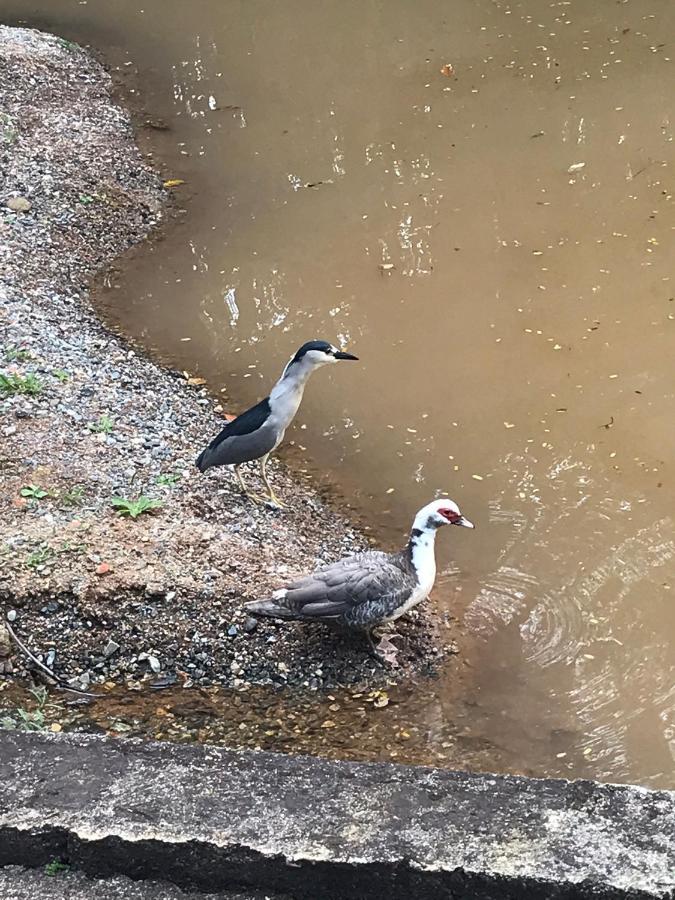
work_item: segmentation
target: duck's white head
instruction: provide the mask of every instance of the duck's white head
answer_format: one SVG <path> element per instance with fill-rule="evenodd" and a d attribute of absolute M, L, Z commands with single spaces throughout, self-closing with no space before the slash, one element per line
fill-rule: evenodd
<path fill-rule="evenodd" d="M 469 520 L 462 515 L 457 504 L 447 498 L 442 498 L 433 501 L 422 508 L 416 515 L 413 526 L 413 530 L 426 531 L 434 531 L 442 526 L 450 524 L 471 528 L 475 527 Z"/>

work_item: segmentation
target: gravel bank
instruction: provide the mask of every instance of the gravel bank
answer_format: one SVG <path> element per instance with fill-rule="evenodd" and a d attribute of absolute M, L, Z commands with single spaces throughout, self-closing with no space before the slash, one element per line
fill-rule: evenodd
<path fill-rule="evenodd" d="M 83 689 L 104 682 L 164 681 L 191 684 L 297 683 L 317 687 L 384 677 L 361 643 L 322 629 L 253 621 L 242 613 L 242 600 L 262 596 L 285 578 L 363 546 L 363 538 L 278 463 L 271 464 L 276 487 L 293 504 L 284 511 L 255 507 L 241 497 L 227 471 L 200 476 L 193 464 L 196 453 L 222 424 L 222 411 L 204 388 L 158 366 L 102 327 L 86 300 L 87 279 L 162 221 L 166 191 L 136 149 L 128 115 L 111 101 L 111 78 L 84 50 L 59 38 L 29 30 L 0 27 L 0 528 L 0 603 L 21 638 L 64 679 Z M 434 658 L 449 632 L 420 616 L 404 626 L 400 673 Z M 161 507 L 134 520 L 120 517 L 111 504 L 112 497 L 136 498 L 142 495 L 161 501 Z M 24 656 L 9 662 L 0 633 L 0 667 L 25 672 Z"/>

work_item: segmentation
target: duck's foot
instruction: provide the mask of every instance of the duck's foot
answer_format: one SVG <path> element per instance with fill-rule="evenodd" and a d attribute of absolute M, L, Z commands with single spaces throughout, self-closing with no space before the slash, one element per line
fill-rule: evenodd
<path fill-rule="evenodd" d="M 382 635 L 377 645 L 375 643 L 373 639 L 373 632 L 368 631 L 367 636 L 370 648 L 371 654 L 380 664 L 386 664 L 395 667 L 399 665 L 397 659 L 398 648 L 392 642 L 392 638 L 397 637 L 396 633 Z"/>
<path fill-rule="evenodd" d="M 384 634 L 375 648 L 375 650 L 384 662 L 394 667 L 398 667 L 399 664 L 397 659 L 398 649 L 392 642 L 392 638 L 399 636 L 395 634 Z"/>

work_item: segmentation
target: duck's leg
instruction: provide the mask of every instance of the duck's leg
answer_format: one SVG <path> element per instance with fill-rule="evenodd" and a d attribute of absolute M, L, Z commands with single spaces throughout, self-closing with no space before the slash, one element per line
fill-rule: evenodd
<path fill-rule="evenodd" d="M 387 663 L 397 666 L 397 654 L 398 650 L 392 642 L 391 637 L 397 634 L 391 635 L 386 634 L 382 635 L 378 643 L 375 644 L 374 638 L 375 626 L 366 630 L 366 635 L 372 656 L 382 664 Z"/>
<path fill-rule="evenodd" d="M 372 628 L 366 628 L 364 632 L 368 643 L 369 651 L 369 655 L 382 665 L 383 661 L 382 657 L 378 651 L 373 637 L 374 627 Z"/>
<path fill-rule="evenodd" d="M 244 482 L 243 478 L 241 474 L 239 465 L 234 465 L 234 471 L 240 487 L 243 494 L 250 499 L 253 503 L 259 503 L 261 498 L 257 495 L 249 491 Z"/>
<path fill-rule="evenodd" d="M 379 642 L 376 647 L 376 651 L 379 655 L 381 659 L 395 667 L 399 665 L 397 660 L 398 648 L 392 643 L 392 638 L 398 637 L 398 633 L 394 632 L 395 633 L 383 634 Z"/>
<path fill-rule="evenodd" d="M 270 501 L 275 505 L 283 509 L 284 505 L 278 498 L 269 482 L 266 471 L 266 464 L 269 457 L 269 453 L 261 457 L 261 476 L 266 487 Z"/>

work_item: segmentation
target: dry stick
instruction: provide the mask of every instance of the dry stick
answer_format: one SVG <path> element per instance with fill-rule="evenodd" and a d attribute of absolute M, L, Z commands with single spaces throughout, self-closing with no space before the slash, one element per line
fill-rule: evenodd
<path fill-rule="evenodd" d="M 22 652 L 44 673 L 53 680 L 54 686 L 69 691 L 89 697 L 97 698 L 102 695 L 79 690 L 68 685 L 47 666 L 36 657 L 19 638 L 9 623 L 5 622 L 5 626 L 10 636 Z"/>

